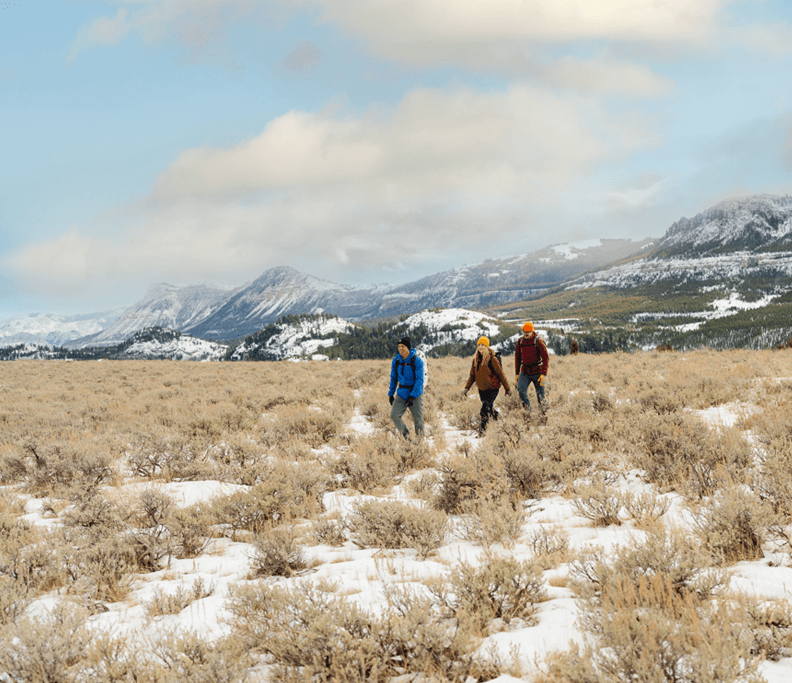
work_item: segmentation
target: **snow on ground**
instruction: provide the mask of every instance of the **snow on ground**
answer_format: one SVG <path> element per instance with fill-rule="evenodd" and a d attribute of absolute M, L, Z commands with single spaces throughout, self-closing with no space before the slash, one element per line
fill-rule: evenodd
<path fill-rule="evenodd" d="M 168 568 L 136 578 L 130 598 L 91 618 L 96 627 L 154 638 L 157 633 L 179 628 L 212 639 L 228 632 L 223 605 L 233 584 L 248 580 L 253 547 L 247 543 L 223 538 L 213 539 L 206 553 L 194 560 L 172 560 Z M 390 583 L 409 584 L 448 574 L 450 567 L 462 560 L 482 560 L 482 547 L 452 538 L 427 560 L 419 561 L 414 550 L 380 551 L 359 548 L 349 541 L 337 548 L 321 545 L 304 549 L 315 567 L 302 573 L 300 580 L 333 582 L 339 585 L 339 594 L 372 611 L 384 608 L 383 588 Z M 540 605 L 535 626 L 516 621 L 509 625 L 495 623 L 479 648 L 479 653 L 498 652 L 506 662 L 516 652 L 527 676 L 549 651 L 566 650 L 571 642 L 585 642 L 576 624 L 577 610 L 573 592 L 564 585 L 568 568 L 564 565 L 545 572 L 548 600 Z M 569 499 L 555 495 L 532 503 L 522 539 L 510 552 L 518 559 L 531 559 L 527 538 L 532 531 L 555 526 L 567 532 L 571 549 L 599 546 L 606 550 L 634 542 L 644 534 L 628 520 L 619 526 L 595 527 L 576 513 Z M 771 557 L 752 562 L 741 562 L 731 569 L 733 590 L 769 598 L 787 598 L 792 590 L 792 567 L 778 565 L 778 558 Z M 197 579 L 214 588 L 211 596 L 195 601 L 177 615 L 147 617 L 145 606 L 157 593 L 189 589 Z M 176 505 L 187 505 L 244 488 L 213 481 L 156 484 L 173 497 Z M 735 424 L 751 408 L 738 403 L 695 412 L 713 428 Z M 465 441 L 474 450 L 480 443 L 471 432 L 453 429 L 444 417 L 439 421 L 447 445 L 442 457 L 455 453 Z M 350 490 L 325 493 L 324 502 L 328 511 L 345 514 L 353 503 L 367 498 Z M 792 657 L 762 664 L 761 671 L 769 683 L 792 681 Z M 25 520 L 52 527 L 58 521 L 45 516 L 41 500 L 29 499 Z M 668 524 L 690 524 L 679 494 L 667 493 L 673 504 L 666 516 Z M 639 471 L 627 472 L 614 486 L 637 493 L 653 489 L 642 481 Z M 376 431 L 368 418 L 357 412 L 346 425 L 349 432 L 370 435 Z M 55 599 L 50 595 L 31 606 L 31 614 L 51 608 Z M 407 500 L 407 489 L 402 485 L 394 488 L 389 498 Z M 134 483 L 121 488 L 122 492 L 133 492 L 146 485 Z M 296 579 L 276 579 L 284 586 Z M 519 680 L 503 675 L 498 681 Z"/>

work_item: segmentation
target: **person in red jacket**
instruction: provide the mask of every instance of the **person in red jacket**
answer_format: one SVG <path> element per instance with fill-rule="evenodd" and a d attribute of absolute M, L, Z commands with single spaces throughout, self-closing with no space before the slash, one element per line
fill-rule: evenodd
<path fill-rule="evenodd" d="M 544 414 L 546 407 L 544 381 L 549 369 L 549 356 L 545 342 L 535 333 L 532 322 L 526 322 L 523 326 L 523 336 L 517 342 L 515 350 L 515 381 L 523 407 L 530 413 L 531 409 L 528 393 L 529 385 L 534 384 L 540 411 Z"/>
<path fill-rule="evenodd" d="M 464 389 L 465 396 L 475 381 L 479 392 L 481 403 L 479 435 L 483 434 L 490 418 L 497 420 L 499 414 L 494 408 L 494 403 L 502 383 L 508 397 L 511 393 L 511 388 L 499 361 L 496 355 L 489 347 L 489 338 L 482 336 L 477 343 L 477 350 L 473 357 L 469 376 Z"/>

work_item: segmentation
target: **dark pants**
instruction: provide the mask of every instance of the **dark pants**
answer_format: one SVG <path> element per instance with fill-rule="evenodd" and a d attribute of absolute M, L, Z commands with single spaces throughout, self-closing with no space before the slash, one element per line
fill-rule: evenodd
<path fill-rule="evenodd" d="M 530 412 L 531 408 L 528 393 L 528 389 L 532 383 L 535 388 L 538 403 L 539 403 L 540 410 L 544 411 L 546 407 L 544 386 L 540 382 L 540 374 L 531 375 L 520 373 L 518 383 L 518 393 L 525 409 Z"/>
<path fill-rule="evenodd" d="M 480 419 L 480 425 L 479 430 L 484 432 L 491 416 L 493 420 L 497 420 L 498 414 L 494 407 L 494 403 L 499 392 L 499 389 L 492 389 L 490 390 L 479 390 L 479 394 L 481 402 Z"/>

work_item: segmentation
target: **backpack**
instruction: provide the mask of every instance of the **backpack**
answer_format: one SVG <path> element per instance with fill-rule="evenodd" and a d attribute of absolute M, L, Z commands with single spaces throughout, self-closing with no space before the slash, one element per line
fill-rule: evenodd
<path fill-rule="evenodd" d="M 542 360 L 538 345 L 539 337 L 538 335 L 535 335 L 533 339 L 533 343 L 536 348 L 537 352 L 537 356 L 539 360 L 539 368 L 542 364 Z M 522 336 L 516 343 L 516 348 L 521 348 L 524 344 L 525 339 Z"/>
<path fill-rule="evenodd" d="M 410 357 L 410 361 L 409 361 L 413 371 L 413 376 L 415 376 L 415 356 L 419 357 L 423 363 L 423 391 L 425 391 L 428 384 L 429 372 L 427 358 L 424 352 L 416 348 L 415 351 L 415 355 Z M 406 361 L 399 361 L 400 364 L 406 364 Z"/>
<path fill-rule="evenodd" d="M 503 370 L 502 356 L 500 351 L 495 351 L 493 355 L 496 357 L 501 367 Z M 491 362 L 492 358 L 490 356 L 490 360 L 488 362 L 491 371 L 495 372 L 492 368 Z"/>

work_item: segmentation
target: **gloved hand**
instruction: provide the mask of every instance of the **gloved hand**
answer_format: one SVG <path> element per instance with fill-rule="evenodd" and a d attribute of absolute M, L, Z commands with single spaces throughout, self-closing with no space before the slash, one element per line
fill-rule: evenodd
<path fill-rule="evenodd" d="M 516 385 L 519 381 L 519 374 L 515 375 L 515 383 Z"/>
<path fill-rule="evenodd" d="M 544 386 L 545 375 L 543 373 L 539 378 L 539 384 L 540 386 Z"/>
<path fill-rule="evenodd" d="M 391 395 L 388 397 L 389 403 L 392 406 L 394 402 L 394 397 L 395 396 Z"/>
<path fill-rule="evenodd" d="M 406 402 L 406 406 L 409 408 L 412 407 L 414 400 L 414 398 L 409 396 Z"/>

